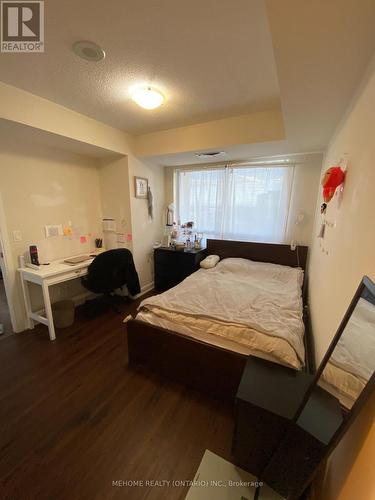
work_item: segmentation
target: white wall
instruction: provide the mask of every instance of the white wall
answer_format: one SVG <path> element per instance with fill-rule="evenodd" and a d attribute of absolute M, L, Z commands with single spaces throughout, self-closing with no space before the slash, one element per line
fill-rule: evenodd
<path fill-rule="evenodd" d="M 15 138 L 1 136 L 0 145 L 0 191 L 7 224 L 8 235 L 10 242 L 12 263 L 16 270 L 18 266 L 18 256 L 24 253 L 32 243 L 38 246 L 40 261 L 44 262 L 77 254 L 89 252 L 94 246 L 94 239 L 101 236 L 101 219 L 102 215 L 98 169 L 94 160 L 60 150 L 24 142 L 22 143 Z M 66 225 L 71 222 L 76 234 L 72 237 L 60 236 L 45 239 L 44 226 L 48 224 L 61 224 Z M 24 311 L 18 276 L 17 285 L 12 298 L 16 311 L 18 329 L 24 329 Z M 52 296 L 54 300 L 78 290 L 83 291 L 78 283 L 72 283 L 55 290 Z M 22 241 L 16 243 L 13 239 L 13 230 L 21 231 Z M 80 243 L 80 235 L 88 237 L 86 243 Z M 40 294 L 33 294 L 39 305 L 41 299 Z"/>
<path fill-rule="evenodd" d="M 330 222 L 335 223 L 337 227 L 328 227 L 323 242 L 314 239 L 309 268 L 311 316 L 318 361 L 322 358 L 363 275 L 367 275 L 375 282 L 375 225 L 373 220 L 375 212 L 375 142 L 374 137 L 375 115 L 375 59 L 357 95 L 328 147 L 322 173 L 347 153 L 348 169 L 341 205 L 337 196 L 332 200 L 327 209 L 326 219 Z M 375 476 L 368 468 L 373 465 L 375 458 L 375 395 L 334 452 L 329 467 L 326 481 L 323 487 L 322 500 L 343 500 L 375 498 Z M 321 217 L 317 212 L 315 235 L 319 229 Z"/>
<path fill-rule="evenodd" d="M 153 272 L 153 245 L 156 241 L 160 241 L 163 234 L 165 222 L 164 216 L 166 208 L 164 190 L 164 176 L 163 167 L 151 165 L 144 161 L 142 161 L 131 155 L 128 156 L 131 212 L 133 235 L 133 247 L 135 264 L 139 275 L 142 290 L 152 288 L 154 279 Z M 148 214 L 146 199 L 135 198 L 134 187 L 134 176 L 147 178 L 153 195 L 154 207 L 154 218 L 151 220 Z"/>

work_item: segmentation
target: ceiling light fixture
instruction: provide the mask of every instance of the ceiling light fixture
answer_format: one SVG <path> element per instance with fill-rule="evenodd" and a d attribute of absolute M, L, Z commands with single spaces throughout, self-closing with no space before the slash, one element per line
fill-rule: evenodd
<path fill-rule="evenodd" d="M 87 41 L 78 41 L 73 44 L 73 51 L 76 55 L 85 60 L 93 62 L 97 62 L 105 58 L 105 52 L 100 46 L 93 42 Z"/>
<path fill-rule="evenodd" d="M 145 109 L 151 110 L 161 106 L 165 99 L 161 92 L 148 86 L 149 87 L 143 87 L 135 89 L 132 93 L 132 99 L 140 106 Z"/>

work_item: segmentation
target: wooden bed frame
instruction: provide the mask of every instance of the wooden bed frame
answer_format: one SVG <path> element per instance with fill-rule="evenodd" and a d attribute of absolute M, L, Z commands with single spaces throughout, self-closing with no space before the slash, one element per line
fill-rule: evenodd
<path fill-rule="evenodd" d="M 130 365 L 144 365 L 167 377 L 192 387 L 226 399 L 234 399 L 242 374 L 246 362 L 247 356 L 191 338 L 177 332 L 168 330 L 134 319 L 127 322 L 128 361 Z M 207 244 L 207 254 L 214 254 L 219 255 L 221 259 L 232 257 L 249 259 L 261 262 L 268 262 L 306 269 L 308 247 L 299 245 L 294 252 L 288 245 L 241 242 L 208 239 Z M 305 306 L 304 322 L 305 327 L 306 370 L 312 371 L 312 347 L 307 310 Z M 306 278 L 304 288 L 304 303 L 306 306 Z"/>

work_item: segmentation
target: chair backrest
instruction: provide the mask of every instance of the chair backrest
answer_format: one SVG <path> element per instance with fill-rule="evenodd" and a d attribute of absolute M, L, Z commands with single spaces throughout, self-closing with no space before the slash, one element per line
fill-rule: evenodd
<path fill-rule="evenodd" d="M 131 253 L 128 249 L 112 249 L 104 252 L 98 255 L 88 267 L 88 277 L 83 281 L 84 286 L 95 293 L 109 293 L 126 284 L 129 271 L 129 266 L 135 269 Z"/>

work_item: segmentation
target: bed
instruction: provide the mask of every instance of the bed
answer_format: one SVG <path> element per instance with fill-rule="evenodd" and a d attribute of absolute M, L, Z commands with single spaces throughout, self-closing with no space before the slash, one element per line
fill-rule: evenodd
<path fill-rule="evenodd" d="M 143 301 L 136 319 L 127 322 L 127 331 L 129 363 L 145 365 L 179 381 L 220 396 L 234 398 L 247 356 L 254 355 L 297 369 L 311 369 L 311 361 L 308 324 L 304 306 L 307 297 L 302 295 L 301 290 L 306 282 L 301 271 L 306 269 L 307 247 L 300 247 L 295 251 L 284 245 L 212 240 L 207 240 L 207 254 L 218 254 L 222 260 L 214 269 L 200 270 L 187 278 L 180 284 L 164 293 L 147 299 Z"/>

